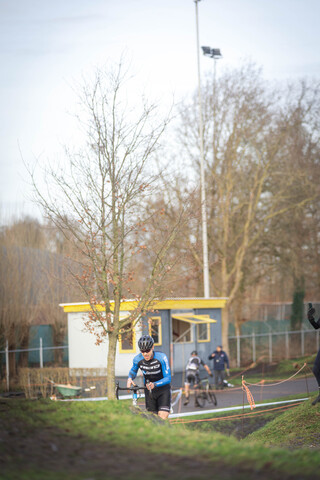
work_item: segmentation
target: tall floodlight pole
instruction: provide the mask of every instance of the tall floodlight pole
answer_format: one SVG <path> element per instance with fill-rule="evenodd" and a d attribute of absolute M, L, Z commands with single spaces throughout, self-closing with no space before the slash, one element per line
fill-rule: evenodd
<path fill-rule="evenodd" d="M 202 105 L 201 85 L 200 66 L 200 49 L 199 42 L 198 7 L 198 2 L 202 0 L 194 0 L 195 4 L 196 20 L 197 55 L 198 75 L 198 91 L 199 125 L 200 147 L 200 172 L 201 194 L 202 231 L 203 255 L 203 270 L 204 292 L 204 298 L 210 298 L 209 277 L 208 247 L 207 230 L 206 207 L 205 179 L 204 168 L 204 151 L 203 128 Z"/>
<path fill-rule="evenodd" d="M 208 46 L 202 46 L 203 55 L 211 58 L 214 60 L 213 79 L 213 134 L 212 138 L 213 146 L 213 166 L 215 163 L 215 144 L 216 118 L 216 62 L 217 60 L 222 58 L 221 52 L 220 49 L 216 48 L 212 48 Z"/>

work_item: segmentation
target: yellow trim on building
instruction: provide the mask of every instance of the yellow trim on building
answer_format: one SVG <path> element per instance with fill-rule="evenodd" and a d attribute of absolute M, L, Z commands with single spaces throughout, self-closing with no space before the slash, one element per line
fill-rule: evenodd
<path fill-rule="evenodd" d="M 182 298 L 180 299 L 167 299 L 155 302 L 152 308 L 156 311 L 157 309 L 162 310 L 183 309 L 187 310 L 188 309 L 224 308 L 228 298 L 213 298 L 209 299 L 199 298 Z M 66 313 L 86 312 L 91 310 L 90 304 L 86 302 L 82 303 L 59 304 Z M 139 302 L 136 300 L 126 300 L 121 303 L 120 308 L 121 311 L 130 311 L 136 309 Z M 98 311 L 104 311 L 104 306 L 99 304 L 95 306 Z M 111 308 L 114 301 L 111 301 Z"/>
<path fill-rule="evenodd" d="M 213 319 L 210 318 L 209 315 L 198 315 L 188 314 L 180 315 L 172 314 L 172 318 L 189 323 L 194 324 L 200 324 L 207 323 L 205 324 L 213 323 L 217 323 L 217 321 Z"/>

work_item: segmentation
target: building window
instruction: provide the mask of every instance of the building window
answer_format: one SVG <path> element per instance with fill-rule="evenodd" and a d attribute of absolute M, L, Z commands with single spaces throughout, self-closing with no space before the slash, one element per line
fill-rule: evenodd
<path fill-rule="evenodd" d="M 190 343 L 192 340 L 192 324 L 179 320 L 175 318 L 172 318 L 173 340 L 174 343 Z"/>
<path fill-rule="evenodd" d="M 154 345 L 157 346 L 162 345 L 162 341 L 161 322 L 161 318 L 160 316 L 158 317 L 149 317 L 148 321 L 149 325 L 149 334 L 154 340 Z"/>
<path fill-rule="evenodd" d="M 135 353 L 136 351 L 135 338 L 135 331 L 131 324 L 129 324 L 129 325 L 125 327 L 120 331 L 119 340 L 119 349 L 120 353 Z"/>
<path fill-rule="evenodd" d="M 198 342 L 209 342 L 210 340 L 210 324 L 203 323 L 199 323 L 198 325 L 197 323 L 197 338 Z"/>

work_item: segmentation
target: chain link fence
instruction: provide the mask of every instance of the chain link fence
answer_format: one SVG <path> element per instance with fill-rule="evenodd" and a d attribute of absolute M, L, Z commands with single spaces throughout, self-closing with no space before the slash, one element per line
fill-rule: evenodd
<path fill-rule="evenodd" d="M 308 355 L 312 355 L 319 350 L 320 335 L 319 331 L 301 329 L 303 330 L 277 332 L 261 333 L 258 334 L 254 333 L 248 335 L 232 336 L 229 337 L 229 342 L 230 358 L 233 365 L 239 367 L 246 366 L 252 362 L 263 361 L 271 363 L 281 360 L 293 358 Z"/>

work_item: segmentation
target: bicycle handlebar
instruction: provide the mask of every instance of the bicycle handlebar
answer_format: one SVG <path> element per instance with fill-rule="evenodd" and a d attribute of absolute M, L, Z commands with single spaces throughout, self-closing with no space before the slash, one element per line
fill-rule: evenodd
<path fill-rule="evenodd" d="M 119 382 L 116 382 L 116 387 L 115 391 L 117 400 L 119 400 L 119 396 L 118 394 L 119 390 L 126 391 L 130 391 L 134 393 L 136 393 L 140 390 L 145 390 L 145 387 L 141 387 L 136 385 L 134 385 L 128 388 L 129 387 L 121 387 L 119 386 Z"/>

